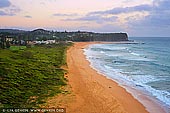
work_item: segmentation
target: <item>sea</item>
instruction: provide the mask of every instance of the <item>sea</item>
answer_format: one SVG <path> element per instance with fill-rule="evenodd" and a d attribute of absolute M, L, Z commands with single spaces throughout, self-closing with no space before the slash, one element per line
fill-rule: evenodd
<path fill-rule="evenodd" d="M 87 60 L 89 60 L 91 67 L 98 71 L 98 73 L 100 73 L 106 76 L 106 77 L 115 81 L 121 86 L 123 87 L 129 92 L 136 98 L 138 99 L 138 97 L 131 89 L 142 92 L 143 94 L 148 96 L 154 98 L 155 102 L 157 102 L 165 109 L 167 113 L 170 113 L 170 37 L 130 37 L 129 39 L 137 43 L 127 44 L 129 43 L 123 44 L 94 44 L 89 46 L 88 48 L 84 49 L 84 53 L 86 56 Z M 140 100 L 144 105 L 145 107 L 145 103 Z"/>

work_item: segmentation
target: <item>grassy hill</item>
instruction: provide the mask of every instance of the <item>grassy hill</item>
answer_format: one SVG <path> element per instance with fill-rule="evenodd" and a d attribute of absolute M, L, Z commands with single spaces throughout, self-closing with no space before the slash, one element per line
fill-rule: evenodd
<path fill-rule="evenodd" d="M 0 97 L 0 108 L 24 108 L 39 107 L 36 105 L 43 103 L 45 98 L 61 92 L 61 87 L 65 85 L 66 85 L 66 80 L 64 77 L 64 70 L 60 68 L 61 66 L 66 64 L 65 59 L 65 52 L 68 46 L 69 45 L 58 44 L 56 45 L 41 45 L 30 48 L 23 48 L 11 47 L 11 49 L 0 49 L 0 90 L 1 88 Z"/>

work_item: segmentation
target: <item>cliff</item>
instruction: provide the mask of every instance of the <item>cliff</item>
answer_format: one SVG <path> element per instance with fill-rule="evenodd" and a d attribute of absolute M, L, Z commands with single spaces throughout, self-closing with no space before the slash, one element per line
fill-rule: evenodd
<path fill-rule="evenodd" d="M 107 42 L 116 41 L 128 41 L 128 35 L 125 33 L 95 33 L 87 32 L 85 33 L 81 32 L 79 33 L 78 33 L 74 36 L 69 39 L 69 40 L 74 41 L 109 41 Z"/>

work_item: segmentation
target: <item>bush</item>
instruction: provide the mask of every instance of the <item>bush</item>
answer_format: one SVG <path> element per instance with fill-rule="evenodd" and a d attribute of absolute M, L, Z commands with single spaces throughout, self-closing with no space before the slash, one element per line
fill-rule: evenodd
<path fill-rule="evenodd" d="M 32 52 L 28 51 L 24 51 L 22 54 L 22 57 L 25 58 L 29 59 L 33 58 L 33 56 Z"/>

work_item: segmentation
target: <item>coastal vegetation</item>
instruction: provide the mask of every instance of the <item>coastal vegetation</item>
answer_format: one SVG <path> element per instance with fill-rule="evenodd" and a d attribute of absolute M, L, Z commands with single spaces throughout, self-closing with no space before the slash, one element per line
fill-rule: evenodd
<path fill-rule="evenodd" d="M 42 45 L 36 45 L 33 47 L 26 48 L 26 46 L 12 46 L 8 49 L 0 49 L 0 81 L 1 79 L 0 88 L 1 89 L 0 96 L 0 108 L 27 108 L 38 107 L 38 105 L 44 103 L 45 99 L 48 97 L 62 92 L 62 91 L 61 87 L 66 85 L 66 81 L 67 81 L 64 77 L 65 69 L 64 71 L 61 67 L 62 65 L 66 65 L 65 56 L 65 52 L 67 48 L 70 44 L 64 44 L 58 43 L 60 44 Z"/>
<path fill-rule="evenodd" d="M 57 43 L 63 41 L 68 41 L 81 42 L 98 41 L 128 41 L 128 37 L 127 33 L 97 33 L 93 32 L 81 31 L 68 32 L 66 31 L 62 32 L 54 31 L 50 31 L 42 29 L 36 29 L 32 31 L 26 31 L 11 29 L 0 29 L 0 48 L 9 48 L 11 44 L 12 45 L 27 45 L 35 43 L 38 41 L 47 41 L 52 40 L 49 42 L 53 42 Z"/>

